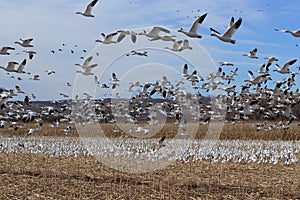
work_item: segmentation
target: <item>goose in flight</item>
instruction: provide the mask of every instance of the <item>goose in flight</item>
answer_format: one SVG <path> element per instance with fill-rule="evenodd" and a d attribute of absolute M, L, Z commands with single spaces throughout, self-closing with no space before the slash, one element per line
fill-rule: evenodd
<path fill-rule="evenodd" d="M 149 39 L 149 41 L 163 40 L 164 41 L 171 41 L 175 42 L 176 41 L 174 37 L 177 37 L 174 35 L 166 35 L 164 36 L 159 36 L 156 38 Z"/>
<path fill-rule="evenodd" d="M 242 22 L 242 18 L 239 18 L 231 27 L 227 29 L 227 30 L 223 35 L 219 33 L 219 32 L 212 28 L 210 28 L 211 34 L 211 36 L 215 36 L 216 37 L 220 40 L 224 42 L 228 42 L 234 44 L 235 44 L 236 41 L 230 38 L 233 36 L 233 35 L 237 30 L 240 26 Z"/>
<path fill-rule="evenodd" d="M 40 78 L 38 74 L 37 74 L 32 77 L 34 78 L 29 78 L 29 80 L 40 80 Z"/>
<path fill-rule="evenodd" d="M 181 51 L 182 51 L 186 49 L 192 50 L 193 49 L 189 44 L 189 40 L 185 39 L 183 41 L 182 47 L 178 50 Z"/>
<path fill-rule="evenodd" d="M 81 64 L 75 64 L 75 65 L 80 67 L 84 69 L 90 68 L 91 67 L 92 68 L 98 65 L 96 64 L 90 65 L 90 63 L 93 58 L 93 56 L 89 56 L 91 57 L 86 58 L 81 66 Z"/>
<path fill-rule="evenodd" d="M 248 82 L 252 84 L 253 85 L 261 84 L 262 82 L 266 82 L 267 80 L 271 80 L 271 78 L 269 78 L 271 77 L 265 78 L 271 74 L 262 74 L 255 77 L 252 71 L 248 70 L 248 74 L 250 78 L 250 80 L 244 80 L 244 82 Z"/>
<path fill-rule="evenodd" d="M 218 63 L 222 66 L 234 66 L 234 64 L 230 62 L 222 61 Z"/>
<path fill-rule="evenodd" d="M 165 47 L 165 49 L 168 49 L 172 51 L 180 51 L 182 42 L 184 41 L 180 40 L 175 42 L 174 42 L 172 46 L 173 47 Z"/>
<path fill-rule="evenodd" d="M 263 58 L 268 60 L 267 66 L 269 63 L 270 65 L 274 62 L 276 61 L 277 63 L 278 59 L 276 57 L 272 56 L 271 57 L 267 57 Z"/>
<path fill-rule="evenodd" d="M 25 67 L 27 61 L 26 60 L 25 58 L 21 63 L 17 69 L 16 71 L 15 69 L 15 72 L 20 73 L 28 73 L 24 71 L 24 67 Z M 29 72 L 28 74 L 30 74 Z"/>
<path fill-rule="evenodd" d="M 280 32 L 290 33 L 292 36 L 296 37 L 300 37 L 300 30 L 294 31 L 288 30 L 284 30 L 274 29 L 275 31 Z"/>
<path fill-rule="evenodd" d="M 15 89 L 16 93 L 20 93 L 25 94 L 25 92 L 21 90 L 21 89 L 17 84 L 15 87 L 16 91 Z"/>
<path fill-rule="evenodd" d="M 243 56 L 246 56 L 250 58 L 258 59 L 258 56 L 257 58 L 256 54 L 258 50 L 259 49 L 255 48 L 253 50 L 246 54 L 243 54 Z"/>
<path fill-rule="evenodd" d="M 203 22 L 207 15 L 207 13 L 206 13 L 201 16 L 195 21 L 194 22 L 192 26 L 188 32 L 183 30 L 183 28 L 179 29 L 178 32 L 180 32 L 188 36 L 188 37 L 195 38 L 202 38 L 202 36 L 197 33 L 198 30 L 200 25 Z"/>
<path fill-rule="evenodd" d="M 145 31 L 147 30 L 143 30 L 143 32 L 137 34 L 140 35 L 145 35 L 147 37 L 154 39 L 160 38 L 160 36 L 158 35 L 160 32 L 169 33 L 171 32 L 169 30 L 162 27 L 154 26 L 156 27 L 153 27 L 150 31 L 150 32 Z"/>
<path fill-rule="evenodd" d="M 84 71 L 76 71 L 76 73 L 80 73 L 84 75 L 93 75 L 95 74 L 90 71 L 98 65 L 96 64 L 92 64 L 94 65 L 91 65 L 85 68 L 84 69 L 83 67 Z"/>
<path fill-rule="evenodd" d="M 9 50 L 15 50 L 15 48 L 7 46 L 3 46 L 5 47 L 2 47 L 0 51 L 0 55 L 8 55 L 11 54 L 7 51 Z"/>
<path fill-rule="evenodd" d="M 133 50 L 128 54 L 125 55 L 128 56 L 133 55 L 142 56 L 148 56 L 148 52 L 146 51 L 141 51 Z"/>
<path fill-rule="evenodd" d="M 8 72 L 15 72 L 15 68 L 14 70 L 16 64 L 17 66 L 18 63 L 13 61 L 9 61 L 11 62 L 8 62 L 7 67 L 0 66 L 0 68 Z"/>
<path fill-rule="evenodd" d="M 297 60 L 298 59 L 293 59 L 295 60 L 292 60 L 284 64 L 282 68 L 277 64 L 276 63 L 276 68 L 278 69 L 272 70 L 281 74 L 289 74 L 290 72 L 289 66 L 293 65 Z"/>
<path fill-rule="evenodd" d="M 98 40 L 100 39 L 95 40 L 95 42 L 99 42 L 104 44 L 108 44 L 117 43 L 117 41 L 112 41 L 113 36 L 117 35 L 118 33 L 119 32 L 116 32 L 106 35 L 103 33 L 101 33 L 101 36 L 104 37 L 104 40 Z"/>
<path fill-rule="evenodd" d="M 16 41 L 15 44 L 18 44 L 23 47 L 32 47 L 34 46 L 30 44 L 33 40 L 33 38 L 29 38 L 31 39 L 20 39 L 21 41 L 22 42 Z"/>
<path fill-rule="evenodd" d="M 114 82 L 119 82 L 119 80 L 114 72 L 112 73 L 112 77 L 111 81 Z"/>
<path fill-rule="evenodd" d="M 51 75 L 52 74 L 56 72 L 53 70 L 47 70 L 45 72 L 49 75 Z"/>
<path fill-rule="evenodd" d="M 85 11 L 83 12 L 76 12 L 76 14 L 80 14 L 86 17 L 93 17 L 95 16 L 91 14 L 93 8 L 98 1 L 99 0 L 93 0 L 92 2 L 87 5 L 89 6 L 87 6 Z"/>
<path fill-rule="evenodd" d="M 68 98 L 69 96 L 63 93 L 60 93 L 58 94 L 64 98 Z"/>
<path fill-rule="evenodd" d="M 23 52 L 28 53 L 28 55 L 29 59 L 33 59 L 33 56 L 37 53 L 34 51 L 25 51 Z"/>
<path fill-rule="evenodd" d="M 128 31 L 121 30 L 117 31 L 119 34 L 118 39 L 117 37 L 117 42 L 119 42 L 123 40 L 126 36 L 126 35 L 130 35 L 131 39 L 132 42 L 135 43 L 136 43 L 137 37 L 137 33 L 136 33 L 133 31 Z"/>

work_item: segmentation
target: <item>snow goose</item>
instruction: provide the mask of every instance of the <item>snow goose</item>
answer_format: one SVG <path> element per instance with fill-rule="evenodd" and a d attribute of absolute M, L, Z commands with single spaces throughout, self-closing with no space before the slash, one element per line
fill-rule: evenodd
<path fill-rule="evenodd" d="M 58 94 L 64 98 L 68 98 L 70 96 L 63 93 L 60 93 Z"/>
<path fill-rule="evenodd" d="M 284 30 L 274 29 L 275 31 L 280 32 L 290 33 L 292 36 L 296 37 L 300 37 L 300 30 L 294 31 L 288 30 Z"/>
<path fill-rule="evenodd" d="M 234 66 L 234 64 L 229 62 L 223 61 L 222 61 L 218 63 L 222 66 Z"/>
<path fill-rule="evenodd" d="M 34 51 L 25 51 L 23 52 L 28 53 L 28 55 L 29 59 L 33 59 L 33 56 L 37 53 Z"/>
<path fill-rule="evenodd" d="M 45 70 L 45 72 L 49 75 L 51 75 L 52 74 L 56 72 L 53 70 Z"/>
<path fill-rule="evenodd" d="M 276 57 L 272 56 L 270 57 L 266 57 L 264 58 L 268 60 L 268 63 L 266 64 L 272 64 L 275 60 L 277 63 L 278 59 Z"/>
<path fill-rule="evenodd" d="M 0 51 L 0 55 L 8 55 L 11 54 L 7 51 L 9 50 L 15 50 L 15 48 L 7 46 L 3 46 L 5 47 L 2 47 Z"/>
<path fill-rule="evenodd" d="M 93 75 L 95 74 L 90 71 L 98 65 L 96 64 L 92 64 L 94 65 L 91 65 L 85 68 L 84 69 L 83 67 L 84 71 L 76 71 L 76 73 L 80 73 L 84 75 Z"/>
<path fill-rule="evenodd" d="M 40 80 L 39 75 L 35 75 L 31 78 L 28 79 L 30 80 Z"/>
<path fill-rule="evenodd" d="M 120 30 L 116 32 L 120 33 L 119 34 L 118 39 L 117 37 L 117 42 L 119 42 L 123 40 L 126 36 L 126 35 L 130 35 L 131 37 L 131 41 L 134 43 L 136 43 L 137 37 L 136 35 L 138 34 L 133 31 L 128 31 Z"/>
<path fill-rule="evenodd" d="M 290 72 L 289 66 L 293 65 L 297 60 L 298 59 L 293 59 L 295 60 L 292 60 L 284 64 L 282 68 L 279 68 L 281 67 L 277 64 L 276 63 L 276 67 L 278 69 L 272 70 L 281 74 L 289 74 Z"/>
<path fill-rule="evenodd" d="M 246 56 L 250 58 L 258 59 L 258 56 L 257 58 L 256 54 L 258 50 L 259 49 L 255 48 L 254 49 L 249 52 L 250 53 L 244 54 L 242 55 L 245 56 Z"/>
<path fill-rule="evenodd" d="M 174 37 L 177 37 L 174 35 L 166 35 L 164 36 L 159 36 L 156 38 L 148 39 L 151 41 L 161 40 L 166 41 L 171 41 L 175 42 L 176 41 Z"/>
<path fill-rule="evenodd" d="M 182 46 L 179 50 L 180 51 L 182 51 L 186 49 L 192 50 L 192 48 L 189 44 L 189 42 L 186 38 L 185 40 L 184 38 Z"/>
<path fill-rule="evenodd" d="M 17 84 L 15 87 L 16 91 L 15 89 L 16 93 L 20 93 L 25 94 L 25 92 L 21 90 L 21 89 Z"/>
<path fill-rule="evenodd" d="M 119 80 L 114 72 L 112 73 L 112 77 L 111 81 L 114 82 L 119 82 Z"/>
<path fill-rule="evenodd" d="M 172 46 L 173 47 L 166 47 L 164 48 L 172 51 L 180 51 L 181 47 L 182 46 L 180 46 L 183 41 L 181 40 L 174 42 Z"/>
<path fill-rule="evenodd" d="M 224 42 L 228 42 L 234 44 L 235 44 L 236 41 L 230 38 L 233 36 L 233 35 L 237 30 L 240 26 L 242 22 L 242 18 L 240 18 L 229 28 L 228 28 L 226 32 L 222 35 L 217 31 L 215 29 L 211 28 L 209 29 L 212 31 L 211 36 L 215 36 L 216 37 L 220 40 Z"/>
<path fill-rule="evenodd" d="M 95 16 L 91 14 L 93 8 L 98 1 L 99 0 L 93 0 L 92 2 L 87 5 L 89 6 L 87 6 L 85 11 L 83 12 L 76 12 L 76 14 L 80 14 L 86 17 L 93 17 Z"/>
<path fill-rule="evenodd" d="M 159 34 L 158 36 L 159 32 L 171 33 L 170 32 L 169 30 L 162 27 L 154 26 L 156 27 L 153 27 L 150 31 L 150 32 L 145 31 L 147 30 L 142 30 L 144 31 L 138 34 L 139 35 L 146 35 L 144 36 L 154 39 L 156 39 L 160 37 Z"/>
<path fill-rule="evenodd" d="M 23 47 L 32 47 L 34 46 L 30 44 L 33 40 L 33 38 L 28 38 L 30 39 L 19 39 L 23 42 L 16 41 L 15 44 L 18 44 Z"/>
<path fill-rule="evenodd" d="M 139 51 L 133 50 L 129 53 L 131 54 L 126 54 L 127 56 L 132 55 L 144 56 L 148 56 L 148 52 L 146 51 Z"/>
<path fill-rule="evenodd" d="M 183 28 L 179 29 L 178 32 L 180 32 L 188 36 L 188 37 L 195 38 L 202 38 L 202 36 L 197 33 L 198 30 L 200 25 L 203 22 L 207 15 L 207 13 L 206 13 L 201 16 L 195 21 L 194 22 L 192 26 L 188 32 L 184 31 Z"/>
<path fill-rule="evenodd" d="M 8 72 L 15 72 L 15 68 L 14 70 L 15 66 L 16 65 L 19 63 L 12 61 L 8 62 L 8 63 L 6 68 L 2 66 L 0 66 L 0 68 Z"/>
<path fill-rule="evenodd" d="M 268 76 L 271 74 L 262 74 L 255 77 L 252 71 L 248 70 L 248 74 L 250 78 L 250 80 L 244 80 L 244 82 L 248 82 L 252 84 L 253 85 L 260 84 L 265 81 L 270 80 L 272 79 L 269 77 Z M 268 77 L 267 80 L 266 77 Z"/>
<path fill-rule="evenodd" d="M 100 39 L 95 40 L 95 42 L 99 42 L 104 44 L 108 44 L 117 43 L 117 41 L 112 41 L 113 36 L 117 35 L 118 33 L 119 32 L 116 32 L 106 35 L 103 33 L 101 33 L 101 36 L 104 37 L 104 40 L 98 40 Z"/>
<path fill-rule="evenodd" d="M 27 61 L 26 60 L 25 58 L 21 63 L 17 69 L 16 71 L 15 69 L 15 72 L 20 73 L 28 73 L 24 71 L 24 67 L 25 67 Z M 30 74 L 29 71 L 28 74 Z"/>

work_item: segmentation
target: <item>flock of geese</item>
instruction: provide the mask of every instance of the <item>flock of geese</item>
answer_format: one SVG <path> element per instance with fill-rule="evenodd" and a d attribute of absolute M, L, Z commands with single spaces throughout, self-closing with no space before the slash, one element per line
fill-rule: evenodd
<path fill-rule="evenodd" d="M 91 95 L 86 93 L 77 95 L 74 99 L 67 101 L 54 101 L 51 105 L 33 109 L 29 95 L 24 96 L 24 101 L 12 101 L 13 97 L 25 93 L 18 85 L 13 89 L 0 88 L 0 127 L 3 128 L 7 126 L 14 131 L 20 128 L 27 128 L 26 123 L 36 121 L 37 127 L 28 129 L 28 135 L 32 135 L 35 131 L 42 131 L 42 121 L 52 121 L 51 128 L 60 128 L 60 123 L 65 122 L 69 124 L 78 123 L 83 124 L 93 122 L 115 122 L 119 120 L 125 123 L 136 123 L 141 120 L 153 125 L 158 124 L 157 116 L 162 116 L 177 125 L 184 129 L 188 121 L 206 124 L 212 119 L 224 119 L 219 114 L 222 110 L 226 112 L 225 120 L 233 125 L 241 121 L 249 119 L 259 119 L 263 123 L 258 123 L 253 126 L 258 131 L 268 131 L 278 129 L 288 130 L 291 123 L 299 117 L 295 110 L 300 102 L 299 90 L 296 86 L 296 78 L 299 74 L 296 68 L 292 69 L 297 60 L 284 61 L 282 67 L 278 63 L 278 59 L 274 57 L 268 57 L 265 62 L 255 70 L 248 70 L 249 80 L 244 80 L 243 84 L 237 86 L 235 82 L 240 72 L 239 68 L 230 62 L 219 62 L 220 66 L 215 73 L 203 78 L 200 73 L 187 64 L 182 65 L 181 80 L 171 81 L 166 75 L 162 75 L 162 79 L 144 83 L 137 81 L 128 86 L 128 92 L 134 92 L 127 106 L 125 100 L 116 95 L 119 100 L 115 102 L 104 99 L 93 99 Z M 176 36 L 170 35 L 171 31 L 164 27 L 155 26 L 150 30 L 144 30 L 139 33 L 129 30 L 121 30 L 108 34 L 101 33 L 103 38 L 95 41 L 105 45 L 120 43 L 129 35 L 131 42 L 135 43 L 141 37 L 146 37 L 152 42 L 158 42 L 172 43 L 172 47 L 166 45 L 165 49 L 179 53 L 183 51 L 193 52 L 193 48 L 190 44 L 189 39 L 201 39 L 199 32 L 200 26 L 209 14 L 205 13 L 196 19 L 189 30 L 179 29 L 178 32 L 185 35 L 186 39 L 176 41 Z M 82 64 L 75 64 L 81 69 L 75 72 L 84 76 L 93 76 L 95 84 L 104 90 L 109 89 L 114 90 L 120 86 L 117 72 L 112 72 L 110 81 L 106 83 L 100 83 L 97 76 L 92 72 L 99 65 L 93 62 L 93 55 L 84 60 Z M 223 42 L 235 44 L 236 40 L 232 37 L 242 25 L 242 17 L 235 20 L 233 16 L 223 34 L 210 27 L 211 35 Z M 9 73 L 31 74 L 24 69 L 29 60 L 25 59 L 20 63 L 11 60 L 6 67 L 1 66 L 0 68 Z M 27 50 L 32 47 L 33 38 L 28 39 L 21 39 L 14 43 L 27 49 L 23 51 L 27 54 L 30 61 L 37 52 Z M 96 17 L 91 13 L 99 0 L 93 0 L 86 8 L 85 12 L 75 12 L 85 17 Z M 132 50 L 126 56 L 150 57 L 152 53 L 145 51 Z M 258 49 L 254 48 L 251 52 L 240 55 L 253 59 L 258 59 Z M 0 55 L 9 55 L 15 48 L 7 46 L 1 48 Z M 146 129 L 139 125 L 130 131 L 151 134 L 151 130 Z M 300 37 L 300 31 L 281 30 L 275 29 L 275 31 L 289 33 L 295 37 Z M 210 101 L 201 92 L 218 92 Z M 272 83 L 275 72 L 281 75 L 281 80 Z M 63 129 L 66 134 L 70 134 L 72 129 L 70 124 Z M 36 74 L 30 80 L 40 81 L 40 77 Z M 52 70 L 44 70 L 49 76 L 56 73 Z M 188 115 L 182 112 L 186 107 L 191 111 Z M 235 67 L 229 72 L 223 69 L 225 67 Z M 60 96 L 64 98 L 70 97 L 62 92 Z M 275 119 L 279 119 L 279 123 L 270 123 Z M 70 82 L 66 82 L 66 86 L 71 86 Z M 160 100 L 152 101 L 155 97 Z"/>

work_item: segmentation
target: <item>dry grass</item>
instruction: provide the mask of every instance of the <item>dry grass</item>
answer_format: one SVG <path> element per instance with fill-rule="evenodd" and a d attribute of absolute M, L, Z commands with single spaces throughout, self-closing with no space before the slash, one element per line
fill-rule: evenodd
<path fill-rule="evenodd" d="M 221 164 L 206 162 L 187 164 L 177 162 L 163 170 L 144 174 L 132 174 L 122 173 L 108 168 L 100 163 L 92 157 L 86 158 L 82 157 L 70 158 L 65 157 L 55 158 L 42 155 L 32 155 L 0 154 L 0 199 L 190 199 L 300 199 L 300 169 L 299 164 L 290 166 L 278 165 L 242 164 Z"/>
<path fill-rule="evenodd" d="M 289 130 L 276 129 L 271 131 L 257 131 L 255 128 L 251 127 L 253 123 L 244 122 L 246 123 L 238 123 L 234 126 L 227 123 L 225 123 L 221 133 L 219 139 L 226 140 L 238 140 L 236 139 L 245 140 L 289 140 L 291 141 L 296 140 L 300 140 L 300 133 L 299 128 L 296 124 L 292 124 Z M 160 138 L 165 134 L 168 138 L 172 138 L 178 135 L 179 131 L 178 126 L 170 123 L 166 123 L 161 128 L 153 126 L 149 128 L 152 129 L 159 130 L 152 137 L 156 138 Z M 63 130 L 68 124 L 61 124 L 61 128 L 54 128 L 50 127 L 46 124 L 43 125 L 43 131 L 35 132 L 34 135 L 53 136 L 63 136 L 66 134 Z M 113 130 L 119 126 L 117 124 L 109 123 L 104 123 L 100 125 L 101 127 L 107 137 L 119 137 L 120 135 L 113 132 Z M 21 135 L 25 136 L 27 133 L 27 129 L 10 130 L 9 131 L 7 127 L 0 129 L 0 135 Z M 209 125 L 199 125 L 198 129 L 195 134 L 195 139 L 202 139 L 206 136 Z M 73 129 L 72 136 L 78 137 L 78 135 L 73 124 Z M 131 126 L 126 124 L 122 126 L 125 127 L 125 132 L 128 132 Z M 28 129 L 37 126 L 34 124 L 27 124 Z M 145 126 L 145 124 L 141 124 L 141 126 Z"/>

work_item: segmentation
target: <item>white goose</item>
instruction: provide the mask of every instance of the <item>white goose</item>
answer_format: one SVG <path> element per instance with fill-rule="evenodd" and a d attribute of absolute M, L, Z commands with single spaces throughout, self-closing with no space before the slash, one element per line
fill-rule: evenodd
<path fill-rule="evenodd" d="M 99 0 L 93 0 L 92 2 L 87 5 L 89 6 L 87 6 L 85 11 L 83 12 L 76 12 L 76 14 L 80 14 L 86 17 L 93 17 L 95 16 L 91 14 L 93 8 L 98 1 Z"/>
<path fill-rule="evenodd" d="M 0 66 L 0 68 L 8 72 L 15 72 L 15 68 L 14 70 L 16 64 L 17 66 L 18 63 L 13 61 L 9 61 L 11 62 L 8 62 L 7 67 Z"/>
<path fill-rule="evenodd" d="M 126 36 L 126 35 L 130 35 L 131 39 L 132 42 L 135 43 L 136 43 L 137 37 L 137 33 L 136 33 L 133 31 L 128 31 L 121 30 L 117 31 L 119 34 L 118 39 L 117 37 L 117 42 L 119 42 L 123 40 Z"/>
<path fill-rule="evenodd" d="M 11 54 L 7 51 L 9 50 L 15 50 L 15 48 L 7 46 L 3 46 L 5 47 L 2 47 L 0 51 L 0 55 L 8 55 Z"/>
<path fill-rule="evenodd" d="M 34 51 L 25 51 L 23 52 L 28 53 L 28 55 L 29 59 L 33 59 L 33 56 L 37 53 Z"/>
<path fill-rule="evenodd" d="M 292 36 L 296 37 L 300 37 L 300 30 L 294 31 L 288 30 L 284 30 L 274 29 L 275 31 L 280 32 L 290 33 Z"/>
<path fill-rule="evenodd" d="M 24 39 L 26 40 L 22 39 L 19 39 L 23 42 L 16 41 L 15 44 L 18 44 L 23 47 L 32 47 L 34 46 L 30 44 L 33 40 L 33 38 L 28 38 L 30 39 Z"/>
<path fill-rule="evenodd" d="M 159 32 L 171 33 L 170 32 L 169 30 L 162 27 L 154 26 L 156 27 L 153 27 L 150 31 L 150 32 L 145 31 L 147 30 L 142 30 L 144 31 L 138 34 L 139 35 L 146 35 L 144 36 L 154 39 L 156 39 L 160 37 L 159 34 L 158 36 Z"/>
<path fill-rule="evenodd" d="M 75 64 L 75 65 L 80 67 L 84 69 L 91 68 L 93 68 L 97 66 L 97 64 L 94 64 L 90 65 L 90 63 L 93 58 L 93 56 L 89 56 L 91 57 L 86 58 L 81 66 L 81 64 Z"/>
<path fill-rule="evenodd" d="M 248 70 L 248 74 L 250 78 L 250 80 L 244 80 L 244 82 L 248 82 L 252 84 L 253 85 L 261 84 L 263 82 L 267 80 L 271 80 L 271 78 L 270 77 L 266 77 L 270 75 L 271 74 L 261 74 L 255 77 L 252 71 Z"/>
<path fill-rule="evenodd" d="M 257 58 L 256 54 L 258 50 L 259 49 L 255 48 L 254 49 L 249 52 L 250 53 L 244 54 L 242 55 L 245 56 L 246 56 L 250 58 L 258 59 L 258 56 Z"/>
<path fill-rule="evenodd" d="M 224 42 L 228 42 L 234 44 L 235 44 L 236 41 L 230 38 L 233 36 L 233 35 L 237 30 L 240 26 L 242 22 L 242 18 L 240 18 L 229 28 L 228 28 L 226 32 L 222 35 L 217 31 L 215 29 L 211 28 L 209 29 L 212 31 L 211 36 L 215 36 L 216 37 L 220 40 Z"/>
<path fill-rule="evenodd" d="M 189 41 L 186 39 L 184 39 L 183 42 L 182 47 L 178 50 L 182 51 L 186 49 L 192 50 L 193 48 L 189 45 Z"/>
<path fill-rule="evenodd" d="M 295 60 L 292 60 L 284 64 L 282 68 L 276 63 L 276 68 L 278 69 L 272 70 L 281 74 L 289 74 L 290 72 L 289 66 L 293 65 L 297 60 L 298 59 L 293 59 Z"/>
<path fill-rule="evenodd" d="M 40 79 L 39 75 L 34 75 L 33 78 L 29 78 L 29 80 L 40 80 Z"/>
<path fill-rule="evenodd" d="M 98 65 L 96 64 L 92 64 L 94 65 L 91 65 L 85 68 L 84 69 L 83 67 L 84 71 L 76 71 L 76 73 L 80 73 L 84 75 L 93 75 L 95 74 L 90 71 Z"/>
<path fill-rule="evenodd" d="M 24 71 L 24 68 L 26 64 L 26 59 L 24 59 L 21 63 L 17 69 L 16 71 L 15 69 L 15 72 L 20 73 L 28 73 Z M 29 72 L 28 74 L 30 74 Z"/>
<path fill-rule="evenodd" d="M 181 47 L 182 46 L 180 46 L 183 41 L 181 40 L 174 42 L 172 46 L 173 47 L 166 47 L 164 48 L 172 51 L 180 51 Z"/>
<path fill-rule="evenodd" d="M 230 62 L 224 61 L 222 61 L 218 63 L 222 66 L 234 66 L 234 64 Z"/>
<path fill-rule="evenodd" d="M 103 33 L 101 33 L 101 36 L 104 37 L 104 40 L 98 40 L 100 39 L 95 40 L 95 42 L 99 42 L 104 44 L 108 44 L 117 43 L 117 41 L 112 41 L 113 37 L 114 36 L 118 34 L 118 32 L 116 32 L 106 35 Z"/>
<path fill-rule="evenodd" d="M 184 31 L 183 28 L 179 29 L 178 32 L 180 32 L 188 36 L 188 37 L 195 38 L 202 38 L 202 36 L 197 33 L 198 30 L 200 25 L 203 22 L 207 15 L 207 13 L 206 13 L 201 16 L 195 21 L 194 22 L 192 26 L 188 32 Z"/>

